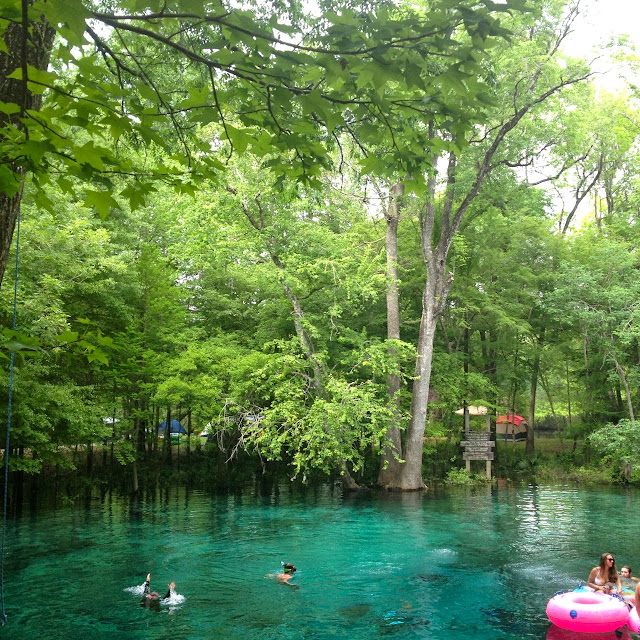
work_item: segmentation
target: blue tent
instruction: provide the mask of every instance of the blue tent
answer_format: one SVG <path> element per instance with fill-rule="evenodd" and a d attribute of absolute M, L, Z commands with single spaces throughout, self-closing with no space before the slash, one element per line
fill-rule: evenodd
<path fill-rule="evenodd" d="M 187 432 L 181 423 L 176 419 L 171 419 L 170 432 L 172 434 L 187 434 Z M 159 432 L 162 433 L 166 431 L 166 419 L 159 425 Z"/>

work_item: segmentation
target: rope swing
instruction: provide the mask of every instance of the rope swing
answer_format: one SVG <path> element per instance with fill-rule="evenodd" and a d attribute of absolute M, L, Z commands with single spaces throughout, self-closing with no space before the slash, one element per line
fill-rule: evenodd
<path fill-rule="evenodd" d="M 7 426 L 4 463 L 4 490 L 3 505 L 2 538 L 0 557 L 0 600 L 1 606 L 0 621 L 0 625 L 4 626 L 7 620 L 7 615 L 5 610 L 4 583 L 5 541 L 6 537 L 7 507 L 9 464 L 10 431 L 11 427 L 13 383 L 15 351 L 12 351 L 10 357 L 10 366 L 9 385 Z M 16 242 L 16 251 L 14 285 L 13 315 L 12 328 L 14 332 L 16 330 L 17 310 L 17 299 L 19 264 L 19 253 L 20 231 L 21 210 L 20 205 L 18 208 Z"/>

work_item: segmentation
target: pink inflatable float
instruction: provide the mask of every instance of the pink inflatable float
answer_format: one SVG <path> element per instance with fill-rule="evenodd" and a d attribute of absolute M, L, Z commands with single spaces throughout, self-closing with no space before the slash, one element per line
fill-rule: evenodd
<path fill-rule="evenodd" d="M 632 632 L 636 633 L 640 631 L 640 619 L 637 608 L 634 606 L 629 613 L 628 618 L 627 625 Z"/>
<path fill-rule="evenodd" d="M 546 640 L 632 640 L 631 634 L 627 628 L 623 626 L 620 630 L 605 632 L 584 634 L 584 633 L 562 629 L 552 624 L 549 628 L 547 633 Z"/>
<path fill-rule="evenodd" d="M 575 592 L 561 593 L 551 598 L 547 605 L 546 612 L 550 621 L 560 628 L 568 630 L 589 633 L 600 633 L 614 630 L 625 625 L 629 616 L 629 611 L 626 604 L 619 597 L 596 592 L 577 591 Z"/>

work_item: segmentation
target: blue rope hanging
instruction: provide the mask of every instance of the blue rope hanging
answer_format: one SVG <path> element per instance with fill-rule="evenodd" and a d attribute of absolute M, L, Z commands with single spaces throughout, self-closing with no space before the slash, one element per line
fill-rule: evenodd
<path fill-rule="evenodd" d="M 9 456 L 13 385 L 15 352 L 12 351 L 10 357 L 10 368 L 8 402 L 7 430 L 6 435 L 4 470 L 4 487 L 3 510 L 2 533 L 2 540 L 0 556 L 0 598 L 1 604 L 0 625 L 4 626 L 7 620 L 7 615 L 5 610 L 4 589 L 4 568 L 7 513 L 8 480 L 9 476 Z M 17 313 L 17 301 L 18 285 L 19 263 L 19 250 L 20 232 L 21 210 L 19 205 L 17 218 L 16 251 L 14 285 L 13 316 L 12 329 L 16 331 Z"/>

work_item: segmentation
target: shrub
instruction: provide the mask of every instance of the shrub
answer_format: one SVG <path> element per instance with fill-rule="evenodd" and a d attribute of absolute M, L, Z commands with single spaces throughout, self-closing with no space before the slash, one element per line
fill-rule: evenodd
<path fill-rule="evenodd" d="M 452 486 L 476 486 L 482 484 L 486 484 L 488 481 L 485 475 L 479 474 L 475 474 L 467 472 L 466 469 L 453 469 L 449 471 L 445 480 L 445 484 Z"/>

